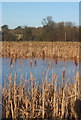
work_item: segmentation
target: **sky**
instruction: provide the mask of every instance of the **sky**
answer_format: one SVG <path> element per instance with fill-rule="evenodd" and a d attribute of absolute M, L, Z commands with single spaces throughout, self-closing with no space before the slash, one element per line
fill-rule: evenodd
<path fill-rule="evenodd" d="M 81 25 L 81 1 L 79 4 L 79 25 Z"/>
<path fill-rule="evenodd" d="M 0 1 L 0 27 L 2 23 L 2 5 Z"/>
<path fill-rule="evenodd" d="M 35 27 L 40 27 L 42 26 L 42 22 L 43 18 L 46 18 L 48 16 L 52 16 L 52 17 L 55 22 L 58 22 L 65 21 L 63 22 L 70 21 L 74 23 L 76 23 L 76 25 L 79 25 L 79 2 L 3 2 L 2 5 L 2 25 L 6 24 L 10 27 L 8 28 L 14 28 L 18 26 L 23 26 L 25 25 Z"/>

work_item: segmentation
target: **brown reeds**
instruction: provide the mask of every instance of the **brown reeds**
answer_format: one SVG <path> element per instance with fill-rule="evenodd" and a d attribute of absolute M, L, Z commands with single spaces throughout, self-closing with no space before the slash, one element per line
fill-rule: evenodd
<path fill-rule="evenodd" d="M 11 67 L 13 62 L 13 58 L 11 56 L 10 61 L 10 67 Z"/>
<path fill-rule="evenodd" d="M 34 65 L 36 68 L 37 63 L 36 58 L 34 61 Z"/>
<path fill-rule="evenodd" d="M 79 53 L 79 49 L 80 47 L 79 42 L 3 42 L 3 46 L 1 55 L 4 57 L 10 57 L 10 54 L 11 52 L 14 57 L 17 53 L 17 58 L 26 58 L 31 57 L 31 58 L 35 57 L 39 56 L 37 57 L 42 57 L 42 55 L 46 57 L 50 57 L 53 58 L 57 56 L 60 58 L 60 57 L 63 58 L 72 58 L 76 57 L 77 59 L 80 58 Z"/>
<path fill-rule="evenodd" d="M 4 113 L 3 119 L 5 115 L 6 118 L 15 118 L 13 119 L 20 118 L 39 118 L 48 119 L 48 118 L 52 119 L 56 118 L 63 119 L 74 119 L 78 118 L 74 108 L 75 104 L 75 103 L 79 97 L 80 90 L 79 89 L 80 84 L 79 81 L 79 73 L 77 72 L 75 76 L 74 81 L 75 82 L 71 83 L 69 81 L 64 84 L 66 70 L 65 72 L 65 68 L 62 73 L 62 82 L 61 86 L 58 86 L 58 76 L 54 73 L 52 73 L 52 80 L 50 83 L 48 80 L 48 73 L 51 66 L 49 61 L 48 63 L 48 69 L 46 73 L 46 77 L 44 79 L 44 72 L 43 70 L 42 79 L 42 84 L 40 85 L 35 83 L 36 78 L 34 78 L 34 76 L 31 72 L 30 77 L 30 78 L 28 81 L 32 84 L 30 84 L 27 89 L 26 86 L 28 82 L 21 76 L 20 77 L 20 82 L 17 86 L 17 76 L 18 75 L 14 74 L 14 80 L 12 77 L 12 71 L 10 72 L 10 76 L 7 75 L 8 79 L 9 82 L 7 84 L 5 79 L 3 90 L 3 95 L 4 111 L 3 115 Z M 10 59 L 10 66 L 12 66 L 13 62 L 12 56 Z M 30 67 L 32 67 L 32 59 L 30 62 Z M 23 62 L 22 59 L 20 62 L 21 66 L 22 66 Z M 34 61 L 34 64 L 36 64 L 36 61 Z M 24 80 L 24 82 L 21 81 Z M 22 69 L 22 67 L 20 68 Z"/>
<path fill-rule="evenodd" d="M 74 58 L 74 63 L 77 67 L 78 64 L 76 56 Z"/>
<path fill-rule="evenodd" d="M 30 67 L 32 67 L 32 59 L 30 62 Z"/>
<path fill-rule="evenodd" d="M 58 64 L 58 56 L 56 56 L 55 59 L 55 63 Z"/>
<path fill-rule="evenodd" d="M 79 88 L 78 90 L 79 82 L 79 73 L 77 72 L 73 83 L 67 82 L 65 83 L 67 84 L 62 83 L 61 86 L 58 86 L 58 77 L 56 74 L 52 73 L 52 80 L 50 83 L 48 80 L 48 72 L 50 68 L 50 63 L 48 66 L 47 74 L 46 72 L 46 76 L 44 79 L 44 74 L 43 72 L 42 79 L 42 84 L 40 85 L 35 83 L 36 77 L 35 79 L 32 73 L 30 75 L 30 80 L 27 80 L 31 82 L 27 89 L 26 86 L 28 82 L 24 80 L 23 76 L 22 78 L 19 78 L 25 81 L 24 82 L 20 81 L 20 84 L 17 85 L 17 76 L 15 73 L 14 78 L 15 79 L 12 79 L 12 75 L 11 73 L 8 77 L 9 82 L 7 84 L 5 81 L 5 84 L 3 88 L 3 100 L 5 112 L 3 113 L 6 118 L 24 118 L 22 119 L 29 118 L 39 118 L 48 119 L 48 118 L 52 119 L 56 118 L 63 119 L 74 119 L 78 118 L 78 117 L 74 109 L 75 103 L 77 99 L 79 96 Z M 62 75 L 62 79 L 66 78 L 65 77 L 65 71 L 63 71 Z M 22 65 L 22 60 L 21 63 Z"/>
<path fill-rule="evenodd" d="M 45 51 L 43 49 L 42 54 L 42 58 L 44 61 L 45 57 Z"/>

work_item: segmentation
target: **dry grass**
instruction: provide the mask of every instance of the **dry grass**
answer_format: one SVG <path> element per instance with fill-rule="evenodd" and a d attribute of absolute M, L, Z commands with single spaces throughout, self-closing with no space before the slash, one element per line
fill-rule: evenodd
<path fill-rule="evenodd" d="M 78 116 L 74 109 L 76 100 L 79 99 L 79 73 L 77 72 L 75 76 L 74 81 L 73 83 L 68 82 L 70 81 L 65 82 L 65 71 L 63 71 L 62 76 L 62 82 L 61 86 L 59 85 L 58 84 L 58 76 L 56 76 L 53 72 L 52 74 L 52 78 L 51 82 L 48 82 L 48 74 L 50 67 L 50 62 L 48 68 L 45 79 L 44 76 L 44 72 L 42 75 L 42 84 L 40 85 L 35 83 L 36 78 L 35 78 L 31 72 L 30 77 L 30 79 L 28 80 L 24 79 L 21 75 L 20 82 L 21 83 L 17 85 L 17 76 L 18 75 L 14 74 L 14 79 L 12 79 L 12 71 L 10 75 L 11 76 L 7 76 L 9 81 L 7 84 L 6 80 L 4 80 L 3 95 L 3 103 L 4 113 L 5 118 L 24 118 L 22 119 L 29 118 L 42 118 L 46 119 L 50 118 L 50 119 L 54 118 L 65 119 L 63 118 L 70 119 L 74 119 L 78 118 Z M 26 88 L 29 81 L 30 85 Z M 10 62 L 11 66 L 11 70 L 12 68 L 12 62 Z M 22 62 L 21 60 L 21 64 L 22 66 Z"/>
<path fill-rule="evenodd" d="M 67 119 L 75 119 L 79 117 L 80 119 L 80 110 L 77 110 L 77 108 L 79 108 L 81 103 L 80 96 L 80 89 L 79 91 L 80 85 L 79 81 L 80 75 L 79 77 L 79 72 L 76 73 L 73 84 L 72 82 L 71 84 L 67 79 L 67 82 L 65 82 L 65 75 L 66 71 L 64 70 L 63 69 L 62 76 L 62 83 L 63 84 L 59 85 L 58 81 L 58 77 L 53 71 L 52 74 L 52 79 L 49 83 L 48 74 L 50 67 L 50 62 L 46 73 L 46 77 L 44 77 L 44 71 L 41 72 L 43 72 L 42 77 L 42 83 L 41 85 L 37 83 L 36 84 L 36 79 L 32 73 L 30 75 L 30 79 L 24 79 L 21 74 L 20 78 L 20 82 L 21 83 L 17 84 L 17 76 L 18 75 L 14 74 L 14 80 L 12 77 L 13 61 L 16 62 L 16 59 L 19 58 L 37 57 L 41 57 L 42 55 L 43 60 L 47 57 L 55 58 L 55 63 L 58 64 L 58 58 L 61 57 L 65 60 L 68 58 L 74 58 L 74 62 L 77 67 L 77 58 L 79 58 L 79 51 L 80 43 L 76 42 L 73 43 L 69 42 L 65 43 L 65 42 L 39 42 L 4 42 L 3 41 L 2 46 L 0 42 L 0 49 L 3 47 L 2 51 L 0 53 L 1 56 L 6 57 L 10 57 L 10 67 L 11 71 L 10 72 L 10 76 L 6 76 L 8 77 L 8 81 L 7 83 L 5 79 L 4 81 L 3 94 L 3 104 L 2 102 L 3 108 L 3 117 L 8 118 L 24 118 L 22 119 L 29 118 L 42 118 L 46 119 L 51 118 L 49 119 L 55 118 L 62 119 L 66 118 Z M 22 61 L 20 61 L 21 66 L 21 72 L 22 70 Z M 32 61 L 30 61 L 30 67 L 32 67 Z M 36 61 L 34 61 L 35 66 L 36 65 Z"/>
<path fill-rule="evenodd" d="M 39 42 L 35 41 L 37 42 L 2 42 L 2 44 L 3 48 L 1 53 L 0 54 L 0 55 L 4 57 L 8 57 L 12 56 L 14 57 L 16 56 L 18 58 L 26 58 L 34 56 L 35 57 L 41 57 L 43 53 L 44 55 L 45 53 L 46 58 L 47 57 L 53 58 L 58 56 L 58 57 L 67 59 L 68 58 L 75 58 L 73 57 L 79 58 L 80 56 L 79 57 L 80 42 Z"/>

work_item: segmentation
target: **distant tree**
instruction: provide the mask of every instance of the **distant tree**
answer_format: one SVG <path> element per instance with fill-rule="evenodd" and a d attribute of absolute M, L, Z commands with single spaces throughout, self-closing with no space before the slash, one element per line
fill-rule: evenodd
<path fill-rule="evenodd" d="M 65 40 L 65 31 L 64 22 L 59 22 L 58 25 L 58 40 L 63 41 Z"/>
<path fill-rule="evenodd" d="M 47 18 L 44 18 L 42 22 L 43 26 L 47 26 L 54 27 L 56 24 L 52 18 L 52 16 L 47 16 Z"/>
<path fill-rule="evenodd" d="M 1 27 L 2 31 L 3 32 L 8 32 L 9 30 L 8 25 L 4 25 Z"/>
<path fill-rule="evenodd" d="M 23 27 L 19 26 L 15 28 L 13 32 L 16 34 L 22 34 L 22 28 Z"/>
<path fill-rule="evenodd" d="M 68 21 L 69 22 L 65 22 L 65 26 L 72 27 L 73 27 L 73 23 Z"/>
<path fill-rule="evenodd" d="M 42 24 L 43 24 L 43 28 L 42 39 L 44 39 L 46 41 L 54 41 L 58 39 L 57 36 L 57 32 L 56 34 L 57 30 L 57 23 L 53 20 L 51 16 L 49 16 L 45 19 L 43 19 Z"/>
<path fill-rule="evenodd" d="M 8 29 L 8 25 L 4 25 L 3 24 L 2 29 Z"/>
<path fill-rule="evenodd" d="M 81 40 L 81 26 L 79 27 L 77 26 L 73 23 L 68 21 L 66 22 L 58 22 L 58 23 L 53 20 L 52 16 L 48 16 L 42 20 L 42 23 L 43 27 L 37 27 L 39 28 L 34 27 L 22 26 L 23 27 L 19 26 L 14 29 L 11 29 L 11 31 L 8 27 L 8 25 L 3 25 L 2 27 L 2 31 L 4 34 L 2 36 L 3 40 L 6 41 L 18 41 L 16 40 L 20 41 L 18 40 L 27 41 L 65 41 L 65 37 L 66 39 L 66 41 L 77 41 Z"/>
<path fill-rule="evenodd" d="M 28 41 L 32 40 L 32 28 L 25 26 L 23 29 L 23 40 Z"/>
<path fill-rule="evenodd" d="M 17 41 L 17 39 L 15 35 L 9 32 L 8 33 L 4 33 L 2 36 L 2 40 L 5 41 Z"/>
<path fill-rule="evenodd" d="M 81 41 L 81 26 L 79 26 L 79 41 Z"/>

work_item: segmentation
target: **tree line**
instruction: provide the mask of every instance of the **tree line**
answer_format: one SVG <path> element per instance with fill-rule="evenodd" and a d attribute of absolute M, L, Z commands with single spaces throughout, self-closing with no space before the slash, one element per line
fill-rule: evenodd
<path fill-rule="evenodd" d="M 40 27 L 36 28 L 36 27 L 23 26 L 19 26 L 14 29 L 9 29 L 8 25 L 4 25 L 0 28 L 2 28 L 2 40 L 5 41 L 80 41 L 81 39 L 81 34 L 80 36 L 81 30 L 81 26 L 76 26 L 74 23 L 70 22 L 58 22 L 58 23 L 53 20 L 51 16 L 47 16 L 49 17 L 43 19 L 42 21 L 42 25 L 44 26 Z"/>

